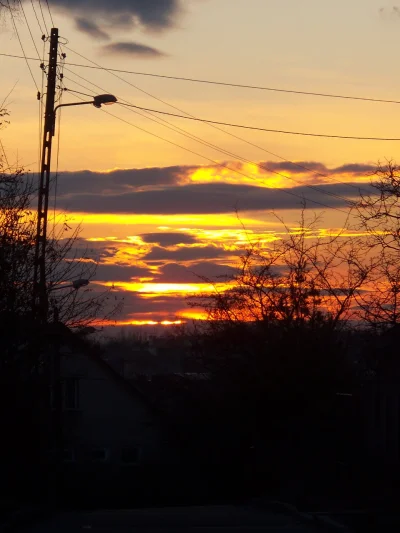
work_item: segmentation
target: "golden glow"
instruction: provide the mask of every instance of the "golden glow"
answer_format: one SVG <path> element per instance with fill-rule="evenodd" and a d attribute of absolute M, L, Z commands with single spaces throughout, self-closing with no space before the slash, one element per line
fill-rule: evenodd
<path fill-rule="evenodd" d="M 136 326 L 158 326 L 156 325 L 165 326 L 181 325 L 185 322 L 181 320 L 164 320 L 160 321 L 152 320 L 125 320 L 123 321 L 118 321 L 109 323 L 117 326 L 127 326 L 131 325 Z"/>
<path fill-rule="evenodd" d="M 283 177 L 290 174 L 286 172 L 282 172 L 278 175 L 265 170 L 257 164 L 235 162 L 229 164 L 229 168 L 223 167 L 202 167 L 195 170 L 190 176 L 191 181 L 197 183 L 214 183 L 218 182 L 225 183 L 238 183 L 251 185 L 261 187 L 271 188 L 282 187 L 292 187 L 298 184 Z"/>
<path fill-rule="evenodd" d="M 179 228 L 181 232 L 186 232 L 196 237 L 201 241 L 205 241 L 226 243 L 226 245 L 235 245 L 237 249 L 242 248 L 252 242 L 269 243 L 278 239 L 278 233 L 272 230 L 268 231 L 257 232 L 256 230 L 245 229 L 241 228 L 223 229 L 201 229 Z"/>
<path fill-rule="evenodd" d="M 70 223 L 79 223 L 84 222 L 85 225 L 91 224 L 106 225 L 111 225 L 150 226 L 154 228 L 154 225 L 159 225 L 170 230 L 177 226 L 195 226 L 228 227 L 238 227 L 239 223 L 235 214 L 220 214 L 168 215 L 155 215 L 118 214 L 82 213 L 76 212 L 69 215 L 68 219 Z M 260 220 L 246 217 L 242 219 L 242 223 L 247 226 L 260 225 Z"/>
<path fill-rule="evenodd" d="M 193 171 L 189 176 L 190 181 L 196 183 L 228 183 L 235 184 L 239 183 L 268 188 L 291 188 L 307 184 L 315 184 L 316 178 L 312 170 L 307 170 L 307 165 L 300 167 L 295 173 L 288 170 L 269 168 L 268 164 L 243 162 L 236 161 L 223 164 L 227 166 L 208 166 L 200 167 Z M 356 182 L 364 183 L 370 181 L 370 175 L 362 176 L 343 173 L 337 181 L 344 182 Z M 336 181 L 336 177 L 330 176 L 329 169 L 325 175 L 322 173 L 318 174 L 318 183 L 331 183 Z"/>
<path fill-rule="evenodd" d="M 190 320 L 207 320 L 208 316 L 204 311 L 188 310 L 178 311 L 178 316 L 182 317 L 183 319 Z"/>
<path fill-rule="evenodd" d="M 220 283 L 213 285 L 206 283 L 201 283 L 197 284 L 193 283 L 155 283 L 121 282 L 106 282 L 98 281 L 97 284 L 103 286 L 112 287 L 126 291 L 140 293 L 143 298 L 164 295 L 176 295 L 202 293 L 211 293 L 217 291 L 215 290 L 222 291 L 229 289 L 229 283 Z"/>

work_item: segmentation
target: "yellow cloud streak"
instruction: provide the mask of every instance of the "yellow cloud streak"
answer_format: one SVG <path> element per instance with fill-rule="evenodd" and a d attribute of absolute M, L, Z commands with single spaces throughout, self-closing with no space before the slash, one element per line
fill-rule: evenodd
<path fill-rule="evenodd" d="M 200 167 L 187 177 L 191 182 L 198 183 L 215 183 L 246 184 L 260 187 L 271 188 L 292 188 L 306 184 L 335 183 L 336 181 L 345 182 L 370 182 L 370 176 L 355 176 L 352 174 L 341 174 L 339 178 L 330 175 L 328 169 L 326 173 L 299 168 L 299 172 L 293 173 L 286 169 L 268 170 L 268 166 L 263 167 L 262 164 L 235 162 L 228 163 L 229 168 L 214 166 Z"/>
<path fill-rule="evenodd" d="M 237 219 L 236 215 L 220 214 L 174 215 L 164 215 L 150 214 L 152 215 L 123 214 L 91 213 L 73 212 L 68 215 L 68 223 L 80 223 L 94 225 L 129 225 L 136 226 L 141 225 L 154 227 L 156 225 L 170 228 L 185 225 L 185 226 L 230 227 L 238 227 L 239 223 Z M 240 219 L 244 225 L 249 226 L 259 225 L 264 222 L 260 220 L 249 218 Z"/>
<path fill-rule="evenodd" d="M 290 175 L 285 171 L 280 172 L 282 176 L 277 175 L 273 173 L 268 173 L 259 166 L 255 164 L 245 163 L 230 163 L 231 168 L 219 167 L 203 167 L 196 170 L 189 176 L 191 182 L 198 183 L 238 183 L 270 188 L 285 187 L 292 187 L 297 185 L 292 181 L 284 178 L 285 175 Z"/>
<path fill-rule="evenodd" d="M 208 314 L 203 311 L 189 310 L 188 311 L 185 310 L 177 312 L 177 315 L 183 319 L 190 320 L 207 320 L 208 316 L 206 315 Z"/>
<path fill-rule="evenodd" d="M 119 321 L 111 323 L 114 325 L 121 326 L 126 326 L 133 325 L 137 326 L 156 325 L 165 326 L 180 325 L 184 323 L 182 320 L 176 320 L 172 321 L 166 320 L 161 321 L 147 320 L 127 320 L 123 321 Z"/>
<path fill-rule="evenodd" d="M 127 291 L 140 293 L 143 298 L 149 298 L 162 295 L 176 295 L 202 293 L 211 293 L 217 290 L 220 291 L 226 290 L 231 286 L 227 283 L 220 283 L 213 285 L 206 283 L 156 283 L 124 282 L 99 282 L 97 284 Z"/>

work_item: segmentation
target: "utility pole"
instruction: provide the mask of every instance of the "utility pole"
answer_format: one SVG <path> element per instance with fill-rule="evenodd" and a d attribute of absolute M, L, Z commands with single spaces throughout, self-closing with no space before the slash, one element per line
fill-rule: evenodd
<path fill-rule="evenodd" d="M 38 193 L 37 226 L 35 244 L 33 289 L 32 311 L 34 320 L 38 319 L 43 329 L 42 334 L 47 333 L 48 307 L 48 300 L 46 276 L 46 252 L 51 159 L 52 141 L 55 123 L 55 100 L 57 77 L 58 45 L 58 28 L 51 28 L 50 44 L 44 127 L 41 157 L 41 166 Z M 49 491 L 50 500 L 56 502 L 61 471 L 60 465 L 62 456 L 62 394 L 60 376 L 60 361 L 58 331 L 56 322 L 52 338 L 50 356 L 50 385 L 54 402 L 51 423 L 55 453 L 55 462 L 50 466 Z M 44 337 L 37 338 L 37 348 L 40 353 Z"/>
<path fill-rule="evenodd" d="M 43 139 L 41 158 L 41 168 L 38 195 L 37 228 L 35 246 L 33 290 L 33 313 L 35 318 L 38 317 L 43 325 L 47 321 L 48 305 L 46 278 L 46 252 L 47 230 L 49 196 L 50 178 L 50 171 L 52 140 L 54 129 L 55 114 L 54 109 L 56 88 L 57 72 L 58 46 L 58 28 L 51 28 L 50 43 L 48 74 Z"/>

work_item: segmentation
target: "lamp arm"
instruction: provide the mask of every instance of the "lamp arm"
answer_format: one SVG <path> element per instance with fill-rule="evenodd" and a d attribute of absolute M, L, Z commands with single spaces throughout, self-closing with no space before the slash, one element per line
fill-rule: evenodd
<path fill-rule="evenodd" d="M 83 102 L 77 102 L 64 104 L 60 104 L 55 107 L 53 111 L 53 120 L 52 135 L 53 137 L 55 132 L 56 114 L 57 110 L 62 107 L 73 106 L 87 105 L 92 104 L 93 106 L 93 101 L 87 101 Z"/>

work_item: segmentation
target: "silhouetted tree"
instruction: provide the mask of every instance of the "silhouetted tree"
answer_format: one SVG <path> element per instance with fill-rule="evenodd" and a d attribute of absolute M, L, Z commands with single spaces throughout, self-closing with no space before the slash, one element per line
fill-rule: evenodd
<path fill-rule="evenodd" d="M 320 233 L 320 219 L 315 217 L 307 221 L 304 210 L 297 228 L 285 227 L 286 234 L 266 249 L 255 243 L 248 246 L 241 259 L 240 273 L 230 280 L 231 288 L 219 291 L 217 283 L 213 293 L 191 298 L 191 304 L 205 307 L 209 320 L 203 324 L 192 338 L 194 356 L 200 359 L 209 373 L 214 384 L 213 392 L 210 396 L 209 411 L 221 433 L 221 453 L 230 446 L 229 441 L 234 439 L 244 457 L 253 449 L 258 449 L 258 441 L 267 442 L 276 455 L 288 461 L 290 456 L 297 463 L 327 451 L 329 444 L 327 437 L 333 431 L 329 424 L 335 408 L 336 392 L 352 387 L 354 376 L 352 361 L 347 348 L 347 330 L 349 322 L 354 316 L 355 295 L 360 291 L 370 274 L 371 265 L 362 258 L 362 243 L 358 237 L 348 237 L 345 230 L 329 234 Z"/>
<path fill-rule="evenodd" d="M 357 206 L 356 212 L 359 220 L 359 229 L 366 233 L 365 246 L 366 254 L 370 256 L 370 261 L 373 265 L 373 274 L 365 291 L 357 295 L 357 302 L 360 307 L 360 319 L 374 328 L 385 329 L 393 327 L 400 323 L 400 181 L 400 168 L 393 161 L 389 161 L 384 165 L 379 165 L 372 182 L 373 192 L 369 195 L 363 195 Z"/>
<path fill-rule="evenodd" d="M 286 330 L 305 326 L 310 329 L 326 328 L 333 329 L 343 325 L 353 314 L 352 306 L 356 294 L 367 280 L 373 265 L 364 261 L 362 255 L 362 241 L 358 238 L 345 236 L 345 230 L 341 230 L 335 234 L 321 235 L 319 227 L 320 220 L 316 217 L 306 221 L 304 209 L 298 228 L 289 228 L 282 222 L 286 231 L 286 236 L 273 242 L 269 249 L 262 248 L 257 242 L 248 246 L 241 258 L 240 272 L 230 280 L 231 288 L 219 292 L 217 284 L 213 293 L 190 299 L 190 305 L 201 305 L 207 310 L 209 320 L 208 327 L 217 328 L 222 325 L 240 323 L 254 323 L 265 328 L 278 325 Z"/>
<path fill-rule="evenodd" d="M 20 167 L 10 164 L 5 153 L 1 152 L 0 157 L 0 328 L 2 340 L 2 353 L 0 359 L 0 366 L 15 360 L 18 346 L 22 346 L 38 332 L 32 317 L 33 276 L 36 227 L 36 213 L 31 204 L 35 201 L 36 184 Z M 86 327 L 98 318 L 110 317 L 117 309 L 118 301 L 109 305 L 109 291 L 94 292 L 90 286 L 77 291 L 70 288 L 58 290 L 76 279 L 82 278 L 92 280 L 95 276 L 97 263 L 90 255 L 88 250 L 79 248 L 79 227 L 68 235 L 69 227 L 65 219 L 52 229 L 49 223 L 46 260 L 47 286 L 50 305 L 49 320 L 52 320 L 52 313 L 57 309 L 58 319 L 70 327 L 77 328 Z M 4 119 L 8 114 L 3 110 L 0 114 Z"/>

